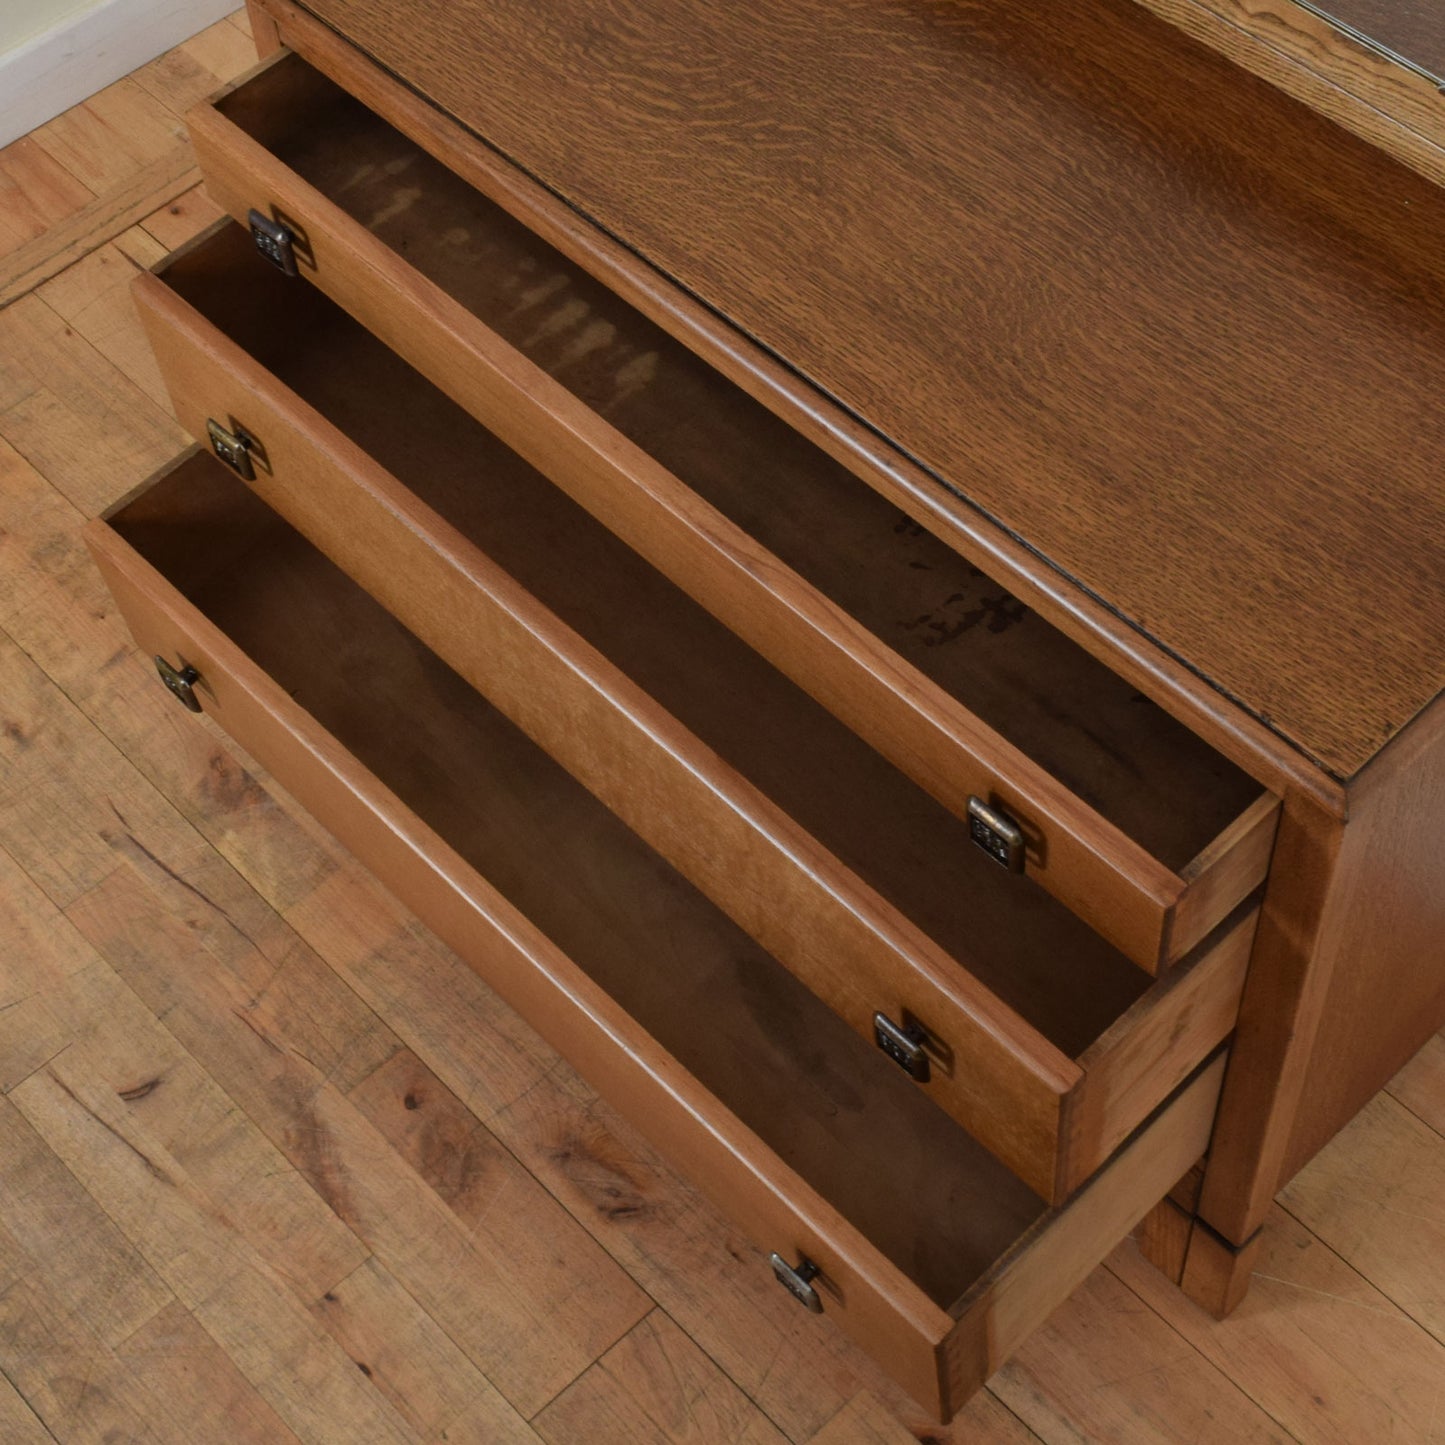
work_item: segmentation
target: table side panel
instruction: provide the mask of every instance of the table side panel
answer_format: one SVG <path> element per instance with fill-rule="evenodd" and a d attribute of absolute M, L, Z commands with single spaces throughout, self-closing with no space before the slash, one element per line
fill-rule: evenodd
<path fill-rule="evenodd" d="M 1336 881 L 1322 947 L 1330 955 L 1329 983 L 1280 1182 L 1286 1183 L 1445 1023 L 1445 753 L 1445 698 L 1443 694 L 1353 785 L 1340 876 Z"/>

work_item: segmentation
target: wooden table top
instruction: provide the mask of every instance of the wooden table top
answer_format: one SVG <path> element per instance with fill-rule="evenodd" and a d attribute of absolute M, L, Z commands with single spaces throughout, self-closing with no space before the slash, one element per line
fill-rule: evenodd
<path fill-rule="evenodd" d="M 1437 78 L 1445 78 L 1445 6 L 1438 0 L 1301 0 L 1306 6 L 1370 42 Z"/>
<path fill-rule="evenodd" d="M 1002 0 L 756 0 L 741 6 L 689 0 L 412 0 L 399 24 L 397 0 L 308 0 L 313 12 L 874 427 L 940 479 L 1338 777 L 1350 777 L 1445 684 L 1445 193 L 1126 0 L 1054 0 L 1042 9 Z"/>

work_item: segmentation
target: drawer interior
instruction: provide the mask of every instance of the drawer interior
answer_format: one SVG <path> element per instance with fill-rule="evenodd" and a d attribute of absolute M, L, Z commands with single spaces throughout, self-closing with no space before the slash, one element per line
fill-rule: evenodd
<path fill-rule="evenodd" d="M 343 745 L 601 986 L 697 1079 L 939 1306 L 950 1308 L 1047 1213 L 1044 1203 L 864 1042 L 333 564 L 205 454 L 197 454 L 111 517 L 113 529 L 284 688 Z"/>
<path fill-rule="evenodd" d="M 217 102 L 222 114 L 261 144 L 889 646 L 898 655 L 1010 741 L 1169 869 L 1180 873 L 1261 795 L 1257 784 L 1153 703 L 794 430 L 341 89 L 291 56 Z"/>
<path fill-rule="evenodd" d="M 913 922 L 1064 1053 L 1077 1058 L 1148 990 L 1151 979 L 1030 878 L 1009 877 L 969 841 L 966 824 L 922 790 L 313 287 L 297 286 L 255 260 L 243 230 L 231 225 L 172 261 L 164 274 L 168 284 L 477 545 Z"/>

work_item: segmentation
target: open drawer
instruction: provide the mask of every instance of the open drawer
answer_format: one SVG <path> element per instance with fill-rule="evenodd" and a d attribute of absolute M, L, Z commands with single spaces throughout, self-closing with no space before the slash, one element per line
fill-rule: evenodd
<path fill-rule="evenodd" d="M 929 1095 L 1048 1200 L 1066 1198 L 1233 1029 L 1255 918 L 1248 901 L 1162 979 L 1154 980 L 1029 878 L 1008 879 L 968 840 L 968 827 L 315 288 L 299 287 L 258 263 L 241 228 L 224 222 L 137 286 L 143 314 L 182 423 L 200 437 L 215 423 L 251 487 L 549 753 L 861 1035 L 890 1044 Z"/>
<path fill-rule="evenodd" d="M 90 546 L 143 651 L 166 659 L 171 690 L 222 725 L 755 1238 L 801 1301 L 842 1323 L 922 1403 L 947 1417 L 1198 1158 L 1207 1142 L 1224 1060 L 1202 1067 L 1065 1209 L 1050 1210 L 540 750 L 327 559 L 206 454 L 195 451 L 88 530 Z"/>
<path fill-rule="evenodd" d="M 445 124 L 380 76 L 375 94 L 396 98 L 387 122 L 295 56 L 284 56 L 188 118 L 210 193 L 239 220 L 255 219 L 260 243 L 324 291 L 960 818 L 980 803 L 1002 815 L 1002 830 L 975 830 L 1147 971 L 1159 971 L 1191 952 L 1264 878 L 1278 806 L 1256 783 L 672 337 L 553 249 L 422 148 L 444 151 Z"/>

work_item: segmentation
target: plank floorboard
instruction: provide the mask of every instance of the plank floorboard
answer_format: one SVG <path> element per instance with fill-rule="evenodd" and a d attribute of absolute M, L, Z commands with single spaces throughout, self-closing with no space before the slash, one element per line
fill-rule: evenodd
<path fill-rule="evenodd" d="M 142 219 L 140 224 L 167 252 L 180 246 L 224 214 L 220 207 L 212 201 L 202 185 L 195 185 Z"/>
<path fill-rule="evenodd" d="M 152 1438 L 187 1445 L 213 1441 L 233 1445 L 299 1445 L 299 1439 L 236 1366 L 228 1353 L 205 1331 L 191 1311 L 177 1301 L 116 1348 L 116 1359 L 143 1391 L 149 1403 L 144 1417 Z"/>
<path fill-rule="evenodd" d="M 32 134 L 45 153 L 98 195 L 120 188 L 138 172 L 169 155 L 185 142 L 184 130 L 176 110 L 130 75 L 109 85 L 85 101 L 36 129 Z"/>
<path fill-rule="evenodd" d="M 214 725 L 179 711 L 135 652 L 78 538 L 81 523 L 133 488 L 184 444 L 127 298 L 128 278 L 217 218 L 183 138 L 182 112 L 253 63 L 247 18 L 238 11 L 0 154 L 0 1441 L 381 1445 L 388 1441 L 853 1445 L 1199 1441 L 1443 1445 L 1445 1422 L 1445 1036 L 1437 1037 L 1288 1189 L 1268 1224 L 1253 1289 L 1231 1321 L 1210 1320 L 1123 1245 L 946 1430 L 933 1425 L 857 1350 L 778 1291 L 762 1257 L 467 968 L 340 849 Z"/>
<path fill-rule="evenodd" d="M 135 72 L 133 78 L 139 86 L 173 114 L 183 116 L 186 110 L 211 96 L 226 83 L 256 63 L 255 50 L 247 34 L 227 18 L 217 22 Z"/>
<path fill-rule="evenodd" d="M 1067 1438 L 1169 1442 L 1174 1445 L 1287 1445 L 1292 1437 L 1235 1383 L 1115 1275 L 1102 1267 L 1037 1331 L 995 1377 L 991 1386 L 1003 1402 L 1045 1440 Z"/>
<path fill-rule="evenodd" d="M 1119 1250 L 1110 1263 L 1116 1274 L 1292 1437 L 1322 1445 L 1352 1445 L 1386 1440 L 1404 1445 L 1437 1445 L 1445 1433 L 1445 1349 L 1377 1288 L 1281 1207 L 1270 1217 L 1250 1293 L 1229 1320 L 1221 1324 L 1167 1286 L 1131 1247 Z"/>
<path fill-rule="evenodd" d="M 911 1445 L 919 1439 L 930 1440 L 930 1435 L 918 1435 L 900 1420 L 896 1411 L 869 1390 L 862 1390 L 810 1440 L 809 1445 Z M 957 1440 L 987 1441 L 991 1445 L 1027 1445 L 1040 1439 L 990 1393 L 985 1392 L 974 1399 L 952 1433 Z"/>
<path fill-rule="evenodd" d="M 163 257 L 166 249 L 139 225 L 96 250 L 37 289 L 36 293 L 68 326 L 139 388 L 149 399 L 164 409 L 169 397 L 154 356 L 135 322 L 135 311 L 130 298 L 130 284 L 137 273 Z"/>
<path fill-rule="evenodd" d="M 1445 1342 L 1445 1138 L 1387 1092 L 1377 1096 L 1282 1192 L 1279 1199 L 1291 1215 L 1439 1341 Z"/>
<path fill-rule="evenodd" d="M 535 1432 L 442 1328 L 374 1257 L 314 1303 L 313 1313 L 421 1437 L 454 1445 L 538 1445 Z"/>
<path fill-rule="evenodd" d="M 0 1099 L 0 1156 L 6 1163 L 0 1182 L 0 1219 L 17 1267 L 23 1252 L 23 1273 L 45 1294 L 50 1310 L 81 1319 L 98 1345 L 113 1348 L 143 1329 L 175 1301 L 171 1291 L 8 1099 Z"/>
<path fill-rule="evenodd" d="M 48 154 L 32 136 L 25 136 L 0 149 L 0 257 L 7 257 L 22 246 L 42 236 L 94 199 L 94 193 Z"/>
<path fill-rule="evenodd" d="M 11 1092 L 20 1110 L 78 1177 L 287 1425 L 303 1438 L 337 1438 L 340 1428 L 380 1445 L 415 1439 L 414 1434 L 290 1290 L 286 1281 L 240 1238 L 232 1225 L 112 1089 L 92 1079 L 70 1050 Z"/>
<path fill-rule="evenodd" d="M 149 896 L 127 869 L 71 909 L 79 926 L 282 1155 L 293 1178 L 306 1181 L 348 1232 L 382 1263 L 524 1416 L 539 1409 L 647 1311 L 651 1302 L 509 1154 L 497 1146 L 487 1164 L 491 1208 L 460 1220 L 423 1178 L 397 1154 L 364 1111 L 329 1079 L 324 1065 L 335 1052 L 319 1034 L 318 1015 L 338 1016 L 319 973 L 306 993 L 251 989 L 224 970 L 193 967 L 195 948 L 188 929 L 171 918 L 163 899 Z M 329 974 L 330 991 L 346 995 L 345 985 Z M 331 1285 L 302 1292 L 313 1300 Z"/>
<path fill-rule="evenodd" d="M 0 311 L 0 435 L 66 497 L 88 515 L 95 515 L 179 452 L 187 439 L 177 423 L 120 370 L 74 330 L 33 292 Z"/>
<path fill-rule="evenodd" d="M 1386 1092 L 1437 1133 L 1445 1137 L 1445 1033 L 1433 1037 L 1420 1052 L 1395 1076 Z"/>
<path fill-rule="evenodd" d="M 4 1374 L 0 1372 L 0 1436 L 11 1445 L 50 1445 L 56 1438 L 42 1423 Z"/>
<path fill-rule="evenodd" d="M 135 172 L 123 185 L 75 208 L 59 225 L 41 232 L 26 243 L 9 250 L 0 250 L 0 309 L 8 306 L 53 276 L 112 239 L 115 235 L 193 188 L 200 178 L 188 145 L 177 144 L 159 158 Z"/>
<path fill-rule="evenodd" d="M 785 1445 L 785 1438 L 714 1363 L 662 1310 L 656 1310 L 645 1318 L 533 1420 L 535 1429 L 551 1445 L 570 1445 L 584 1439 L 595 1445 L 705 1445 L 720 1440 L 742 1445 Z"/>
<path fill-rule="evenodd" d="M 42 1280 L 20 1278 L 0 1293 L 0 1339 L 4 1346 L 4 1374 L 49 1434 L 66 1445 L 110 1445 L 115 1442 L 165 1439 L 167 1417 L 159 1402 L 152 1400 L 117 1355 L 91 1332 L 80 1317 L 57 1309 Z M 0 1259 L 7 1246 L 0 1231 Z"/>

